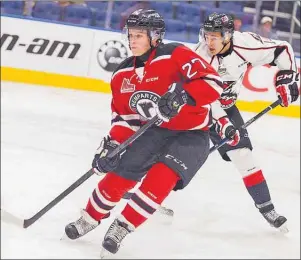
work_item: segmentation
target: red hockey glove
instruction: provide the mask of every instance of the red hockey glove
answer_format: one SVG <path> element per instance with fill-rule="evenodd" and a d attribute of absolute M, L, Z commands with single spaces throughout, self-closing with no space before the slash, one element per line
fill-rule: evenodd
<path fill-rule="evenodd" d="M 281 98 L 282 102 L 281 106 L 287 107 L 293 102 L 297 100 L 299 96 L 300 95 L 298 86 L 299 82 L 299 73 L 297 73 L 291 70 L 280 70 L 276 75 L 275 81 L 275 85 L 278 96 Z"/>
<path fill-rule="evenodd" d="M 240 135 L 238 130 L 232 124 L 227 116 L 225 116 L 220 118 L 219 118 L 216 123 L 216 132 L 220 135 L 222 139 L 227 138 L 231 139 L 226 143 L 232 146 L 236 146 L 239 143 L 240 139 Z"/>

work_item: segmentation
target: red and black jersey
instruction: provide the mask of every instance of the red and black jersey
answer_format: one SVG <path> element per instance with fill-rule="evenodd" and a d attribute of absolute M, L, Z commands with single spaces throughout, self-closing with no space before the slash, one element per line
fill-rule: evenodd
<path fill-rule="evenodd" d="M 148 59 L 145 63 L 133 56 L 128 58 L 122 62 L 112 76 L 111 82 L 112 98 L 111 109 L 112 107 L 112 126 L 110 132 L 111 137 L 118 142 L 122 142 L 126 139 L 143 124 L 155 115 L 155 105 L 163 94 L 167 92 L 170 85 L 175 82 L 183 82 L 183 87 L 196 102 L 195 106 L 185 104 L 177 116 L 173 118 L 168 122 L 164 122 L 159 126 L 161 127 L 173 130 L 192 130 L 201 129 L 206 130 L 211 121 L 210 116 L 210 104 L 219 98 L 222 91 L 222 81 L 211 65 L 190 49 L 181 44 L 175 43 L 161 44 L 150 52 Z"/>

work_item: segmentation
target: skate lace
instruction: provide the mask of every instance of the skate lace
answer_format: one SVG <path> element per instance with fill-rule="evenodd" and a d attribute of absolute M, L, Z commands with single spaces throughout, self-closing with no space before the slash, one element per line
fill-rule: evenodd
<path fill-rule="evenodd" d="M 265 218 L 267 218 L 273 221 L 275 221 L 279 216 L 279 214 L 274 210 L 272 210 L 266 213 L 263 214 L 267 217 Z"/>
<path fill-rule="evenodd" d="M 74 224 L 80 235 L 83 235 L 94 229 L 98 225 L 94 225 L 88 222 L 82 217 L 80 217 Z"/>
<path fill-rule="evenodd" d="M 109 237 L 114 241 L 117 243 L 120 243 L 126 235 L 130 233 L 126 228 L 121 226 L 116 220 L 110 227 L 107 234 L 107 237 Z"/>

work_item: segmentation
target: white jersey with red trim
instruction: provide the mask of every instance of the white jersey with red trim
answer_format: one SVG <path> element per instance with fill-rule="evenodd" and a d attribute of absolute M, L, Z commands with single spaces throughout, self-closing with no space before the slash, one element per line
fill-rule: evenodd
<path fill-rule="evenodd" d="M 248 66 L 256 66 L 269 64 L 273 66 L 277 66 L 280 70 L 293 70 L 297 72 L 297 66 L 292 47 L 288 42 L 284 41 L 269 39 L 262 37 L 257 34 L 250 32 L 242 32 L 235 31 L 233 35 L 233 39 L 231 47 L 225 54 L 212 56 L 208 51 L 208 47 L 204 41 L 198 43 L 195 49 L 196 53 L 201 56 L 217 70 L 225 85 L 224 91 L 220 99 L 221 107 L 225 109 L 229 108 L 235 104 L 241 87 L 243 78 Z M 220 108 L 220 104 L 216 103 L 212 106 L 213 118 L 217 119 L 226 114 Z"/>

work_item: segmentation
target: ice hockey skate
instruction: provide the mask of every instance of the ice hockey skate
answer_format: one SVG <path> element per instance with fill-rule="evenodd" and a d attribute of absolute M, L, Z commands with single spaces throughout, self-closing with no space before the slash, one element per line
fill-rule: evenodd
<path fill-rule="evenodd" d="M 100 223 L 100 221 L 97 221 L 92 218 L 83 208 L 81 211 L 81 217 L 77 220 L 74 222 L 69 223 L 65 228 L 65 232 L 68 237 L 73 240 L 78 238 L 86 234 L 96 228 Z M 103 218 L 108 218 L 109 216 L 109 212 L 108 214 Z"/>
<path fill-rule="evenodd" d="M 274 209 L 265 213 L 261 213 L 263 216 L 268 222 L 271 226 L 276 228 L 280 230 L 283 233 L 288 233 L 289 231 L 287 225 L 287 219 L 283 216 L 279 215 Z"/>
<path fill-rule="evenodd" d="M 130 233 L 134 231 L 135 227 L 131 224 L 127 223 L 120 218 L 116 218 L 109 228 L 106 234 L 102 243 L 102 249 L 100 255 L 101 258 L 105 258 L 111 254 L 116 254 L 118 251 L 120 247 L 122 240 Z"/>
<path fill-rule="evenodd" d="M 275 210 L 273 204 L 269 202 L 270 203 L 259 205 L 254 204 L 259 210 L 262 215 L 272 227 L 279 229 L 282 233 L 286 233 L 290 231 L 288 230 L 287 225 L 287 219 L 283 216 L 279 215 Z"/>

